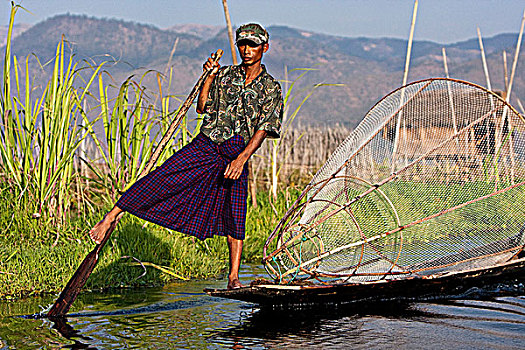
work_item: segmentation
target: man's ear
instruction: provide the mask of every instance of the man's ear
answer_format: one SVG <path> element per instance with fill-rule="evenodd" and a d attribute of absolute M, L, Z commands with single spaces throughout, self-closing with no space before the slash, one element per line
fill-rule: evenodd
<path fill-rule="evenodd" d="M 263 52 L 266 53 L 269 49 L 269 45 L 268 43 L 264 43 L 263 46 Z"/>

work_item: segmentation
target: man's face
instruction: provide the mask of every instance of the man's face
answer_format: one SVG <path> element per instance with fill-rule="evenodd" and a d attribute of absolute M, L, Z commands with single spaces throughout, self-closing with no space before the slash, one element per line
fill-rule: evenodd
<path fill-rule="evenodd" d="M 250 40 L 242 40 L 237 43 L 238 50 L 242 60 L 243 64 L 249 66 L 261 61 L 264 52 L 268 51 L 268 43 L 258 45 Z"/>

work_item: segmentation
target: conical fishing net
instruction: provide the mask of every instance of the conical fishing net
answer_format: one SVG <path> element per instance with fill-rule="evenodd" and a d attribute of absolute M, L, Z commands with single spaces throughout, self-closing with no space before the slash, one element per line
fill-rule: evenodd
<path fill-rule="evenodd" d="M 393 91 L 374 106 L 358 126 L 328 159 L 278 225 L 267 241 L 264 250 L 264 263 L 270 275 L 282 283 L 300 279 L 314 278 L 326 283 L 355 282 L 409 277 L 459 271 L 501 263 L 519 255 L 525 242 L 525 119 L 498 95 L 471 83 L 448 79 L 431 79 L 413 83 Z"/>

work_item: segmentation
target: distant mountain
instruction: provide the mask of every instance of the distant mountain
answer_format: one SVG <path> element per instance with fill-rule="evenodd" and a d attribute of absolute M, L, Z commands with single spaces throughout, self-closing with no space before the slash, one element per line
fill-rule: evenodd
<path fill-rule="evenodd" d="M 339 83 L 345 86 L 323 86 L 318 88 L 302 108 L 297 121 L 303 124 L 315 123 L 322 124 L 341 123 L 351 127 L 355 126 L 369 109 L 382 97 L 401 85 L 405 60 L 407 41 L 393 38 L 354 38 L 328 35 L 284 26 L 273 26 L 268 28 L 270 35 L 270 50 L 263 59 L 270 73 L 282 81 L 284 89 L 291 84 L 284 82 L 286 66 L 288 81 L 292 81 L 305 71 L 296 68 L 312 68 L 295 85 L 296 99 L 290 108 L 296 108 L 308 89 L 319 83 Z M 225 51 L 221 64 L 232 64 L 226 28 L 221 27 L 191 24 L 174 26 L 167 29 L 160 29 L 153 26 L 112 19 L 103 19 L 74 15 L 58 15 L 37 24 L 18 35 L 13 42 L 13 53 L 21 57 L 34 53 L 43 62 L 53 56 L 57 44 L 64 35 L 77 59 L 90 58 L 96 61 L 108 60 L 117 62 L 106 67 L 118 83 L 133 74 L 141 74 L 148 69 L 165 72 L 174 43 L 178 39 L 176 50 L 170 64 L 173 69 L 172 94 L 186 96 L 202 71 L 202 64 L 209 54 L 220 48 Z M 447 45 L 426 41 L 414 41 L 408 81 L 444 76 L 442 48 L 445 47 L 451 77 L 486 85 L 478 47 L 478 39 L 474 39 Z M 503 51 L 507 52 L 509 73 L 518 34 L 502 34 L 489 38 L 484 38 L 484 45 L 494 90 L 502 90 L 504 86 Z M 521 68 L 525 63 L 520 61 L 514 83 L 512 101 L 515 106 L 518 97 L 525 103 L 525 69 Z M 151 76 L 144 80 L 145 84 L 156 91 L 156 78 Z M 520 60 L 525 59 L 522 51 Z"/>
<path fill-rule="evenodd" d="M 13 43 L 13 53 L 24 55 L 33 53 L 41 60 L 45 61 L 54 56 L 57 43 L 63 35 L 75 53 L 79 58 L 89 57 L 99 61 L 113 59 L 129 66 L 121 69 L 145 66 L 158 59 L 168 58 L 175 39 L 179 38 L 178 48 L 183 51 L 189 50 L 201 41 L 197 36 L 177 33 L 159 29 L 153 26 L 110 19 L 98 19 L 86 16 L 70 15 L 59 15 L 37 24 L 17 37 Z"/>
<path fill-rule="evenodd" d="M 15 24 L 13 28 L 13 38 L 15 38 L 26 30 L 30 28 L 32 26 L 29 24 L 25 23 L 21 23 L 19 24 Z M 0 37 L 1 43 L 0 45 L 3 46 L 6 44 L 7 38 L 8 26 L 0 26 Z"/>
<path fill-rule="evenodd" d="M 172 31 L 178 33 L 182 33 L 194 35 L 202 39 L 207 39 L 213 37 L 219 33 L 225 27 L 221 26 L 217 26 L 197 24 L 180 24 L 169 27 L 165 30 Z"/>

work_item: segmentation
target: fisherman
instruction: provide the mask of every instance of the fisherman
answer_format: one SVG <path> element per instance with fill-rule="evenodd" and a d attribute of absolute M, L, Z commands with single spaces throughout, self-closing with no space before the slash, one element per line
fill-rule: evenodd
<path fill-rule="evenodd" d="M 176 231 L 194 236 L 202 240 L 216 235 L 227 236 L 230 267 L 227 288 L 233 289 L 242 287 L 238 276 L 245 232 L 247 197 L 247 162 L 266 137 L 278 138 L 282 119 L 283 102 L 280 84 L 267 72 L 265 66 L 261 63 L 263 55 L 269 48 L 269 34 L 260 24 L 251 23 L 240 26 L 236 32 L 236 44 L 242 61 L 240 65 L 222 67 L 210 58 L 204 65 L 204 70 L 213 69 L 198 95 L 197 112 L 205 115 L 200 131 L 193 141 L 174 154 L 159 167 L 138 181 L 121 197 L 113 208 L 88 234 L 98 244 L 102 241 L 119 214 L 125 211 L 144 219 Z"/>

